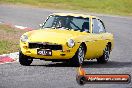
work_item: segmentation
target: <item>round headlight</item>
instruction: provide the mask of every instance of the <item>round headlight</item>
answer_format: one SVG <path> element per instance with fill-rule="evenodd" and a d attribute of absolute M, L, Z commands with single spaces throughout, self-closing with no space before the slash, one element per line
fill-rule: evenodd
<path fill-rule="evenodd" d="M 26 42 L 28 40 L 28 36 L 26 35 L 22 35 L 20 39 L 21 39 L 22 42 Z"/>
<path fill-rule="evenodd" d="M 68 47 L 73 48 L 71 47 L 75 46 L 75 41 L 73 39 L 69 39 L 67 43 Z"/>

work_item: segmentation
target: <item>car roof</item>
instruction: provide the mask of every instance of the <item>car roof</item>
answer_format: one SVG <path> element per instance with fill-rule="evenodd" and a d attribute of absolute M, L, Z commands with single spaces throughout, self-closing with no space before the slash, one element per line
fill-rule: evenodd
<path fill-rule="evenodd" d="M 54 14 L 50 14 L 52 15 L 65 16 L 70 16 L 77 17 L 90 18 L 98 18 L 98 17 L 90 15 L 84 14 L 72 13 L 52 13 Z"/>

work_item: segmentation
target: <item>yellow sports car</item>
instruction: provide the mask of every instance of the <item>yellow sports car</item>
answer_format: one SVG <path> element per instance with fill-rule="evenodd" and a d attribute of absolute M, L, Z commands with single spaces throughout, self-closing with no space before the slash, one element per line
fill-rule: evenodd
<path fill-rule="evenodd" d="M 27 32 L 22 35 L 20 39 L 20 46 L 19 57 L 19 61 L 21 65 L 26 65 L 26 66 L 31 64 L 34 58 L 35 59 L 45 60 L 52 61 L 64 61 L 73 65 L 78 66 L 83 64 L 84 60 L 97 59 L 97 62 L 101 63 L 105 63 L 108 61 L 110 53 L 113 47 L 113 36 L 112 34 L 107 32 L 103 23 L 102 20 L 95 16 L 86 15 L 82 14 L 64 13 L 54 13 L 50 15 L 49 16 L 46 21 L 42 24 L 41 23 L 41 27 L 39 30 L 35 30 Z"/>

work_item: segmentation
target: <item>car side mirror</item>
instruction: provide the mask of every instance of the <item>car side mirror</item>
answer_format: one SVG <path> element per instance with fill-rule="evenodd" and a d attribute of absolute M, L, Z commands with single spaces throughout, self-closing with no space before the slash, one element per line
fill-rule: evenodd
<path fill-rule="evenodd" d="M 43 24 L 39 24 L 39 28 L 43 28 Z"/>

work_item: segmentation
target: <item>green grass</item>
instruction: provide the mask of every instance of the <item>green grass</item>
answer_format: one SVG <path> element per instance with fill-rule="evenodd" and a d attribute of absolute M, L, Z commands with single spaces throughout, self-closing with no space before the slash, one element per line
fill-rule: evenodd
<path fill-rule="evenodd" d="M 15 44 L 13 44 L 15 43 L 7 40 L 0 40 L 0 54 L 2 54 L 14 52 L 18 51 L 19 46 Z M 14 48 L 14 46 L 15 46 L 15 47 Z"/>
<path fill-rule="evenodd" d="M 21 35 L 25 32 L 27 31 L 21 30 L 17 30 L 19 29 L 12 28 L 6 25 L 1 25 L 0 23 L 0 55 L 3 54 L 7 53 L 16 52 L 19 50 L 19 39 Z"/>
<path fill-rule="evenodd" d="M 83 11 L 88 12 L 103 13 L 110 14 L 123 15 L 132 16 L 132 0 L 0 0 L 0 3 L 5 3 L 20 4 L 25 4 L 41 7 L 48 8 L 63 9 Z"/>

